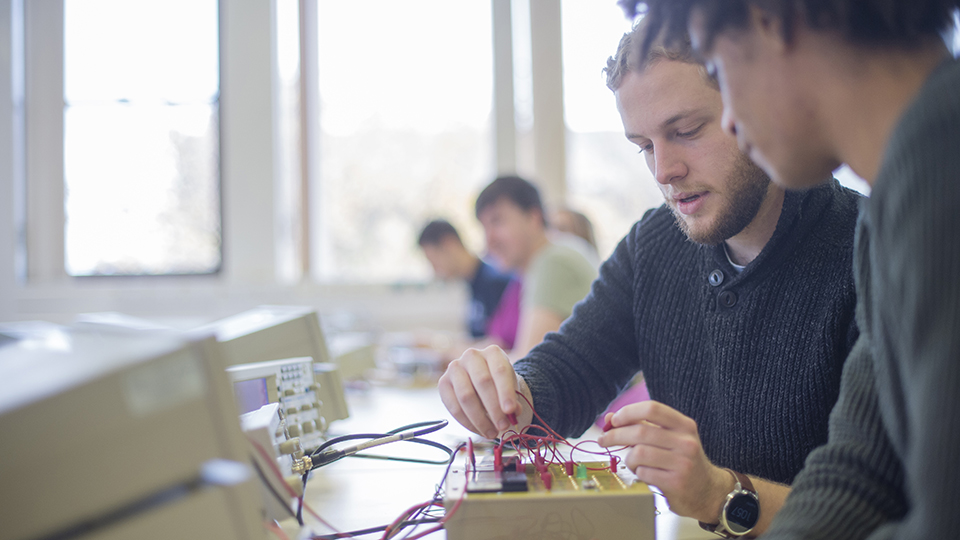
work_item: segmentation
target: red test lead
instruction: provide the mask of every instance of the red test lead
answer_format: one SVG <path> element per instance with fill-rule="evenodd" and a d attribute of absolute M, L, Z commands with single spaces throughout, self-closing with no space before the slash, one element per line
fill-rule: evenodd
<path fill-rule="evenodd" d="M 552 476 L 549 471 L 545 470 L 540 473 L 540 478 L 544 485 L 547 490 L 552 490 Z"/>

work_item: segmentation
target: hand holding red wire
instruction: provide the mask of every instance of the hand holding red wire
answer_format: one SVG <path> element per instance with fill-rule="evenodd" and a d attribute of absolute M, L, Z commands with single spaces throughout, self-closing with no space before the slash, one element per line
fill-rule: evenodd
<path fill-rule="evenodd" d="M 672 510 L 679 515 L 702 518 L 716 514 L 716 500 L 722 499 L 722 494 L 715 497 L 715 492 L 729 491 L 729 474 L 712 464 L 704 453 L 695 421 L 669 406 L 651 400 L 625 406 L 606 418 L 611 427 L 598 438 L 598 443 L 605 447 L 624 445 L 630 448 L 626 456 L 625 465 L 634 472 L 639 480 L 659 488 L 666 497 Z M 717 484 L 723 484 L 718 491 Z"/>
<path fill-rule="evenodd" d="M 441 400 L 454 418 L 468 429 L 487 438 L 493 439 L 515 426 L 518 430 L 524 426 L 525 411 L 515 392 L 524 389 L 507 356 L 499 347 L 491 346 L 482 350 L 469 349 L 458 359 L 451 362 L 438 384 Z"/>

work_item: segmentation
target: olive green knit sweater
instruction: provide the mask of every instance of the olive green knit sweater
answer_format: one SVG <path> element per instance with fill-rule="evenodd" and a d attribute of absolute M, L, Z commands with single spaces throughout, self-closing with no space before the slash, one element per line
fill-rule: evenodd
<path fill-rule="evenodd" d="M 794 485 L 794 489 L 765 539 L 951 539 L 960 538 L 960 255 L 960 62 L 950 59 L 934 72 L 899 121 L 891 137 L 871 197 L 864 206 L 858 230 L 857 260 L 858 314 L 862 334 L 844 370 L 839 402 L 831 415 L 829 443 L 812 453 Z"/>

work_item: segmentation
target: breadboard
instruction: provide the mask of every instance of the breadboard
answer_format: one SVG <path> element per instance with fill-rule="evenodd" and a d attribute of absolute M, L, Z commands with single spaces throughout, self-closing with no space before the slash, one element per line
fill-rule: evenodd
<path fill-rule="evenodd" d="M 568 474 L 565 465 L 553 464 L 546 466 L 550 485 L 548 489 L 540 472 L 531 464 L 525 464 L 526 491 L 508 491 L 498 488 L 501 474 L 486 462 L 473 470 L 469 467 L 455 466 L 446 478 L 445 509 L 452 514 L 444 525 L 449 540 L 471 540 L 561 538 L 567 540 L 655 539 L 654 498 L 646 484 L 634 481 L 632 474 L 621 464 L 616 471 L 610 471 L 610 462 L 586 462 L 586 478 L 578 478 L 576 473 Z M 517 489 L 515 479 L 505 479 L 506 490 Z"/>

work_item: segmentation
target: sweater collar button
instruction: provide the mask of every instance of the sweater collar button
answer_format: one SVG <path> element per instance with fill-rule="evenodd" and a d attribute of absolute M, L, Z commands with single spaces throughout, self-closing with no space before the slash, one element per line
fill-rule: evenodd
<path fill-rule="evenodd" d="M 708 279 L 708 283 L 712 286 L 716 287 L 722 284 L 724 280 L 724 275 L 722 271 L 718 269 L 716 269 L 709 273 Z"/>

